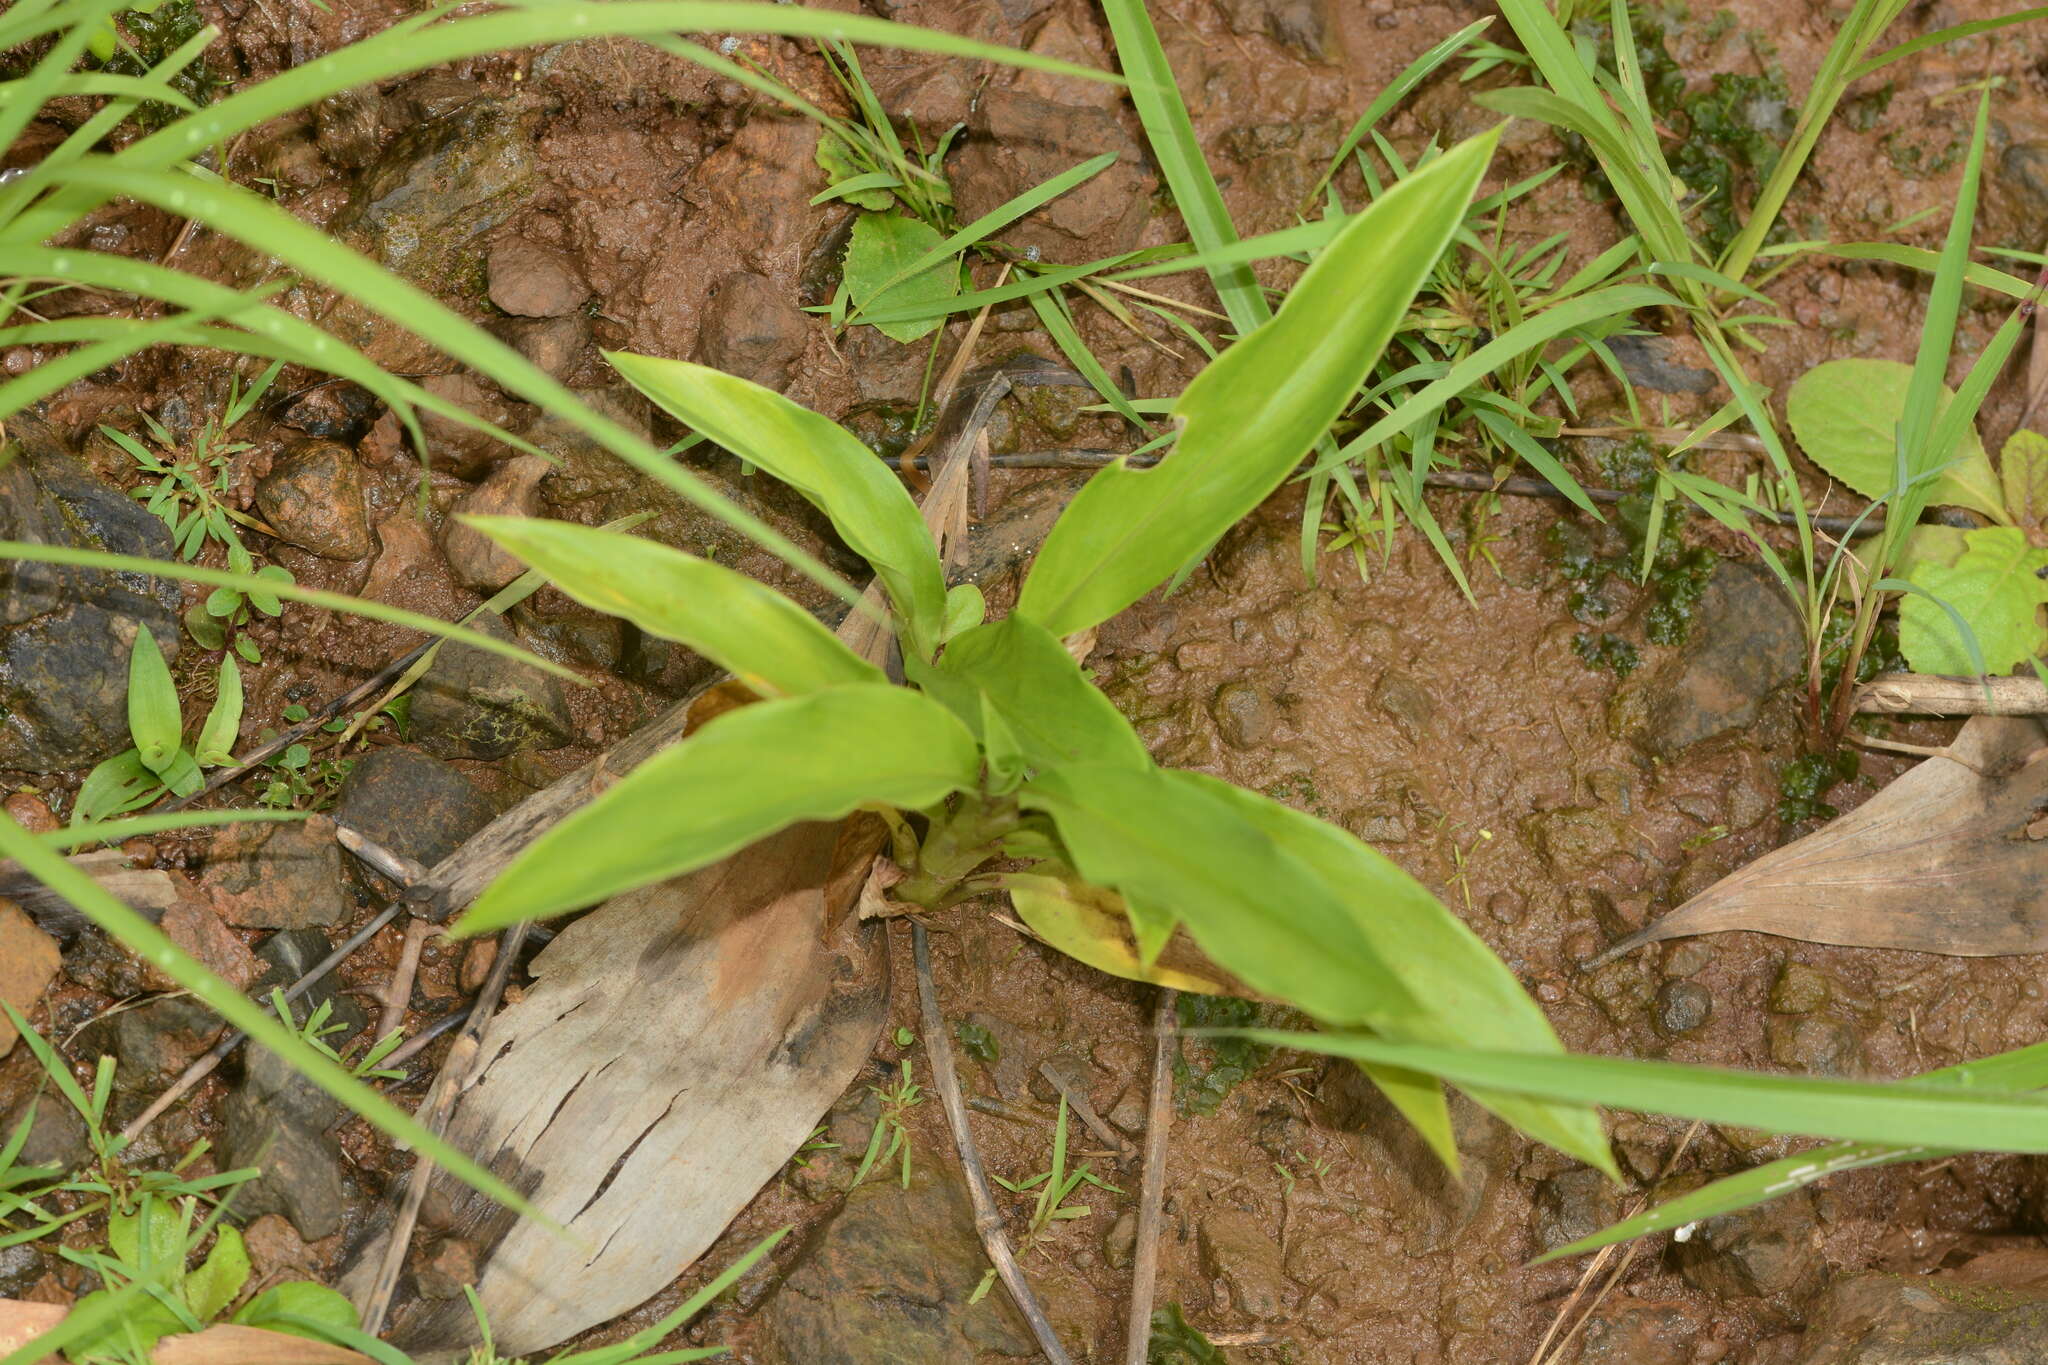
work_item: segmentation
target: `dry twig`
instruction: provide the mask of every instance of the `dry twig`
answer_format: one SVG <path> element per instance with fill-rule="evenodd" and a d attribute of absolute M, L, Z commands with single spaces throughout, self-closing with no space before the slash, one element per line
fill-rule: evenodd
<path fill-rule="evenodd" d="M 1126 1365 L 1146 1365 L 1157 1276 L 1169 1124 L 1171 1120 L 1171 1049 L 1176 1030 L 1177 990 L 1161 988 L 1153 1016 L 1154 1052 L 1146 1133 L 1137 1240 L 1134 1253 L 1132 1298 L 1127 1337 Z"/>
<path fill-rule="evenodd" d="M 933 982 L 927 934 L 922 925 L 912 921 L 913 945 L 923 1026 L 936 1091 L 940 1094 L 962 1163 L 975 1216 L 975 1224 L 993 1266 L 1028 1323 L 1045 1357 L 1055 1365 L 1071 1365 L 1071 1357 L 1066 1353 L 1015 1258 L 991 1194 L 978 1149 L 967 1122 L 966 1110 Z"/>

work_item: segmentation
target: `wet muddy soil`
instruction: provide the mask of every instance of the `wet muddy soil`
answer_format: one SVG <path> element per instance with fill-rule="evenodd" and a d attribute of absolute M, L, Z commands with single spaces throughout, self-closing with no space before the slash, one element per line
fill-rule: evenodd
<path fill-rule="evenodd" d="M 1682 645 L 1645 639 L 1646 594 L 1615 587 L 1607 623 L 1639 656 L 1626 678 L 1586 662 L 1561 543 L 1625 554 L 1617 532 L 1550 504 L 1432 495 L 1473 587 L 1468 601 L 1419 535 L 1302 568 L 1297 487 L 1229 535 L 1181 591 L 1149 599 L 1105 629 L 1089 666 L 1162 761 L 1220 775 L 1347 826 L 1434 888 L 1509 963 L 1574 1050 L 1831 1075 L 1897 1077 L 2048 1037 L 2039 963 L 1826 948 L 1749 933 L 1675 942 L 1590 970 L 1602 948 L 1811 824 L 1782 805 L 1785 770 L 1803 755 L 1798 627 L 1739 542 L 1691 525 L 1681 535 L 1719 563 Z M 478 318 L 550 372 L 664 443 L 676 435 L 610 378 L 599 351 L 616 347 L 721 364 L 856 425 L 916 404 L 929 353 L 861 327 L 836 335 L 804 308 L 830 296 L 845 210 L 816 205 L 815 128 L 696 66 L 619 43 L 495 57 L 344 98 L 258 131 L 232 150 L 227 168 Z M 1628 1212 L 1645 1193 L 1740 1169 L 1798 1145 L 1740 1131 L 1617 1115 L 1623 1189 L 1457 1105 L 1464 1182 L 1451 1181 L 1346 1064 L 1186 1045 L 1179 1064 L 1160 1296 L 1244 1362 L 1348 1365 L 1529 1361 L 1583 1266 L 1527 1262 Z M 955 1036 L 884 1042 L 810 1150 L 761 1195 L 701 1264 L 719 1266 L 774 1226 L 801 1225 L 761 1275 L 687 1331 L 756 1364 L 1021 1358 L 1032 1348 L 996 1294 L 969 1304 L 981 1267 L 938 1105 L 910 1109 L 914 1177 L 843 1191 L 900 1061 L 955 1046 L 990 1170 L 1016 1181 L 1045 1168 L 1061 1075 L 1108 1125 L 1076 1141 L 1106 1185 L 1026 1262 L 1066 1341 L 1084 1360 L 1120 1359 L 1149 1059 L 1150 990 L 1102 977 L 1026 941 L 973 904 L 933 924 L 940 997 Z M 389 326 L 305 294 L 294 305 L 562 460 L 537 480 L 452 428 L 424 471 L 364 396 L 289 371 L 235 466 L 237 497 L 279 532 L 250 542 L 300 580 L 447 617 L 469 610 L 509 577 L 449 530 L 457 504 L 601 521 L 652 509 L 646 531 L 827 603 L 771 560 Z M 1856 1274 L 1947 1270 L 2048 1232 L 2038 1162 L 1968 1158 L 1844 1176 L 1680 1244 L 1656 1238 L 1563 1358 L 1597 1362 L 1816 1361 Z M 706 669 L 544 590 L 508 616 L 521 642 L 601 676 L 602 686 L 556 693 L 531 680 L 442 675 L 409 717 L 326 749 L 298 805 L 341 803 L 429 862 L 497 811 L 633 730 Z M 1416 54 L 1487 11 L 1482 6 L 1325 0 L 1163 0 L 1153 11 L 1232 211 L 1246 232 L 1288 225 L 1357 112 Z M 1968 82 L 1998 79 L 1981 243 L 2035 249 L 2048 204 L 2048 48 L 2038 27 L 1970 39 L 1904 63 L 1872 113 L 1832 125 L 1787 213 L 1798 237 L 1856 240 L 1953 202 Z M 1132 114 L 1109 90 L 926 57 L 875 53 L 867 72 L 890 106 L 929 132 L 968 125 L 950 171 L 962 209 L 978 209 L 1102 149 L 1123 154 L 1116 202 L 1026 225 L 1017 240 L 1068 261 L 1182 239 Z M 385 888 L 339 864 L 268 862 L 264 876 L 303 876 L 280 917 L 231 877 L 237 846 L 186 835 L 133 850 L 141 863 L 195 879 L 215 965 L 258 975 L 364 921 Z M 79 1057 L 121 1056 L 117 1118 L 134 1113 L 201 1044 L 156 982 L 87 933 L 36 1016 Z M 1770 285 L 1794 327 L 1768 330 L 1754 373 L 1777 391 L 1824 358 L 1910 358 L 1924 288 L 1902 271 L 1806 259 Z M 46 404 L 49 440 L 114 485 L 137 477 L 95 424 L 190 423 L 223 400 L 227 373 L 214 355 L 153 355 L 97 376 Z M 255 627 L 247 736 L 343 691 L 412 645 L 399 629 L 294 607 Z M 1697 88 L 1716 72 L 1775 75 L 1802 92 L 1839 17 L 1826 6 L 1745 4 L 1668 23 L 1667 46 Z M 409 1160 L 354 1122 L 339 1125 L 336 1171 L 273 1175 L 310 1265 L 331 1273 Z M 404 5 L 223 2 L 221 70 L 252 77 L 303 61 L 390 23 Z M 1513 126 L 1489 188 L 1567 161 L 1509 223 L 1521 243 L 1568 233 L 1576 265 L 1622 235 L 1596 177 L 1547 131 Z M 875 3 L 875 12 L 1101 66 L 1110 61 L 1105 25 L 1076 0 Z M 1017 563 L 1080 476 L 998 475 L 983 585 L 1005 606 Z M 1074 391 L 1006 400 L 993 431 L 998 451 L 1136 444 Z M 94 242 L 240 282 L 261 265 L 144 210 L 114 207 L 88 225 Z M 1096 308 L 1076 308 L 1082 336 L 1137 396 L 1177 393 L 1195 367 L 1184 340 L 1136 337 Z M 1677 322 L 1643 319 L 1670 332 L 1634 377 L 1659 420 L 1682 426 L 1721 402 Z M 1404 155 L 1491 124 L 1452 71 L 1424 85 L 1387 126 Z M 232 1068 L 152 1127 L 141 1155 L 235 1140 Z M 839 567 L 854 567 L 798 500 L 701 451 L 685 458 Z M 431 943 L 405 1021 L 416 1030 L 458 1006 L 482 968 Z M 844 106 L 823 65 L 793 42 L 741 39 L 733 47 L 830 109 Z M 367 1022 L 401 951 L 390 929 L 344 967 L 336 1006 Z M 11 772 L 10 813 L 66 807 L 81 773 L 63 763 Z M 0 1263 L 5 1292 L 60 1299 L 81 1287 L 73 1268 L 44 1257 Z M 996 312 L 981 352 L 1056 352 L 1023 308 Z M 1870 754 L 1825 800 L 1850 809 L 1908 762 Z M 920 1033 L 906 939 L 896 937 L 894 1026 Z M 1996 13 L 1995 4 L 1939 3 L 1913 12 L 1913 32 Z M 612 1341 L 681 1300 L 703 1271 L 586 1341 Z M 1580 393 L 1590 422 L 1623 420 L 1618 392 L 1590 373 Z M 527 687 L 518 727 L 472 704 L 496 686 Z M 177 676 L 203 702 L 215 657 L 187 642 Z M 1995 393 L 1981 425 L 1994 443 L 2019 415 L 2017 385 Z M 34 1084 L 21 1051 L 0 1062 L 0 1110 Z M 1962 364 L 2001 317 L 1987 303 L 1965 317 Z M 1739 484 L 1746 456 L 1713 454 L 1704 467 Z M 440 1047 L 393 1094 L 416 1103 Z M 1161 292 L 1202 302 L 1206 286 L 1169 276 Z M 1926 245 L 1946 221 L 1936 212 L 1902 234 Z M 1947 731 L 1923 724 L 1895 736 L 1939 744 Z M 315 490 L 293 504 L 283 474 Z"/>

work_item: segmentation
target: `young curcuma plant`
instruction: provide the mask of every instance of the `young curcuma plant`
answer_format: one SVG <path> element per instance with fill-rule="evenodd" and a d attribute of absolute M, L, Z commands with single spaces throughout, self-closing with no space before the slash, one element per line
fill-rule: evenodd
<path fill-rule="evenodd" d="M 1540 1010 L 1475 934 L 1411 876 L 1345 831 L 1211 776 L 1159 767 L 1067 647 L 1188 567 L 1287 477 L 1356 390 L 1461 220 L 1495 141 L 1490 133 L 1459 146 L 1389 191 L 1335 237 L 1273 317 L 1219 356 L 1176 401 L 1177 448 L 1153 470 L 1111 465 L 1085 485 L 1050 532 L 1007 619 L 987 622 L 975 588 L 947 589 L 939 549 L 907 493 L 849 433 L 770 391 L 698 365 L 634 355 L 611 357 L 626 377 L 678 419 L 804 493 L 876 572 L 902 658 L 902 683 L 890 679 L 785 597 L 716 564 L 630 536 L 553 521 L 477 517 L 472 523 L 579 600 L 706 654 L 759 696 L 648 760 L 528 848 L 468 911 L 457 931 L 471 934 L 567 911 L 710 864 L 790 824 L 874 810 L 890 823 L 903 876 L 891 895 L 932 912 L 1000 891 L 1035 935 L 1084 962 L 1125 978 L 1287 1002 L 1330 1031 L 1275 1039 L 1353 1056 L 1446 1162 L 1456 1164 L 1442 1078 L 1528 1134 L 1613 1174 L 1595 1102 L 1872 1142 L 2048 1149 L 2048 1106 L 2031 1097 L 1759 1075 L 1565 1054 Z"/>

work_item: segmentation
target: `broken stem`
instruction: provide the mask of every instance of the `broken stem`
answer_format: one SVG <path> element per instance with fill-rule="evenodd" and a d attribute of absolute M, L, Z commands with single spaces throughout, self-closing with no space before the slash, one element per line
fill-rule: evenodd
<path fill-rule="evenodd" d="M 1030 1327 L 1045 1357 L 1055 1365 L 1073 1365 L 1013 1255 L 992 1197 L 976 1144 L 967 1123 L 966 1110 L 933 982 L 927 933 L 922 925 L 912 921 L 913 945 L 923 1026 L 935 1089 L 939 1091 L 965 1174 L 977 1228 L 991 1262 Z"/>
<path fill-rule="evenodd" d="M 1161 988 L 1153 1015 L 1154 1049 L 1137 1236 L 1134 1255 L 1132 1297 L 1127 1339 L 1126 1365 L 1146 1365 L 1150 1341 L 1152 1311 L 1156 1288 L 1168 1135 L 1171 1118 L 1171 1048 L 1176 1029 L 1177 990 Z"/>

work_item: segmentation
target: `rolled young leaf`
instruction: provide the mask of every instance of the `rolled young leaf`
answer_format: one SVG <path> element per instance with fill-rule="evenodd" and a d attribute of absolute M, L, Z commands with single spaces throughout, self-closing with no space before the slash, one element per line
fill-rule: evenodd
<path fill-rule="evenodd" d="M 841 818 L 866 803 L 918 808 L 979 781 L 980 761 L 974 737 L 945 707 L 907 688 L 859 684 L 743 707 L 707 723 L 700 732 L 657 754 L 529 846 L 492 884 L 453 929 L 458 937 L 591 905 L 612 895 L 694 870 L 799 821 Z"/>
<path fill-rule="evenodd" d="M 762 695 L 800 695 L 843 683 L 883 683 L 883 673 L 854 653 L 818 621 L 784 595 L 736 571 L 640 537 L 565 522 L 518 517 L 464 517 L 465 521 L 540 572 L 579 603 L 629 620 L 647 633 L 686 644 Z"/>
<path fill-rule="evenodd" d="M 921 657 L 929 657 L 942 631 L 945 615 L 945 587 L 933 538 L 911 497 L 888 467 L 837 424 L 760 385 L 698 364 L 612 351 L 606 355 L 617 370 L 654 403 L 705 436 L 798 490 L 826 515 L 845 542 L 873 566 L 907 626 L 908 642 Z"/>
<path fill-rule="evenodd" d="M 245 703 L 244 689 L 239 667 L 232 654 L 223 654 L 218 668 L 216 697 L 195 743 L 194 757 L 201 766 L 223 766 L 233 762 L 232 750 L 238 735 Z"/>
<path fill-rule="evenodd" d="M 1041 768 L 1077 762 L 1149 767 L 1152 760 L 1133 728 L 1086 675 L 1060 641 L 1034 622 L 1015 616 L 965 631 L 947 647 L 936 669 L 916 674 L 918 683 L 978 731 L 981 711 L 973 698 L 984 697 L 1002 716 L 1030 766 Z"/>
<path fill-rule="evenodd" d="M 1280 484 L 1352 400 L 1453 234 L 1490 160 L 1498 129 L 1468 140 L 1389 190 L 1347 226 L 1304 273 L 1275 317 L 1233 345 L 1196 377 L 1172 408 L 1183 428 L 1172 455 L 1146 471 L 1114 463 L 1093 476 L 1054 525 L 1025 582 L 1016 610 L 1060 637 L 1100 624 L 1191 563 Z"/>

